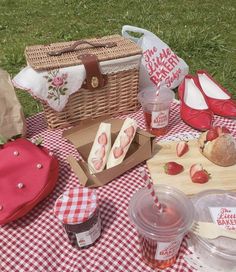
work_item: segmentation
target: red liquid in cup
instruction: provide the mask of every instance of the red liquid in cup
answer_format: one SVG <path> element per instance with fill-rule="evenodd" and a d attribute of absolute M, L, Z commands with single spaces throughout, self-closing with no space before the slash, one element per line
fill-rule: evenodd
<path fill-rule="evenodd" d="M 164 127 L 156 128 L 151 126 L 152 120 L 152 113 L 148 112 L 144 112 L 144 114 L 146 125 L 147 128 L 150 133 L 155 135 L 158 136 L 165 135 L 167 133 L 168 129 L 168 122 Z"/>
<path fill-rule="evenodd" d="M 165 248 L 165 245 L 162 250 L 160 250 L 159 254 L 166 260 L 158 260 L 156 257 L 157 248 L 161 246 L 166 243 L 164 243 L 156 241 L 139 234 L 140 243 L 140 247 L 143 259 L 144 262 L 148 265 L 153 268 L 158 268 L 163 269 L 170 266 L 175 263 L 182 240 L 178 239 L 178 237 L 176 241 L 170 241 Z M 168 222 L 170 217 L 173 221 L 177 221 L 180 216 L 173 208 L 165 208 L 164 216 L 160 217 L 157 221 L 158 226 L 166 226 L 172 222 Z M 148 209 L 147 211 L 146 210 L 147 214 L 149 213 Z M 145 211 L 143 211 L 143 214 L 145 214 Z"/>
<path fill-rule="evenodd" d="M 139 246 L 142 260 L 148 265 L 154 269 L 163 269 L 172 265 L 175 263 L 184 235 L 191 227 L 194 217 L 194 208 L 192 202 L 181 192 L 172 187 L 163 185 L 155 185 L 155 190 L 163 209 L 161 214 L 158 208 L 154 203 L 149 191 L 149 190 L 142 188 L 133 195 L 130 201 L 128 212 L 130 220 L 136 228 L 139 238 Z"/>
<path fill-rule="evenodd" d="M 157 242 L 146 238 L 142 236 L 139 236 L 140 242 L 141 252 L 142 250 L 143 261 L 149 266 L 155 269 L 156 268 L 158 268 L 163 269 L 168 267 L 175 263 L 177 256 L 177 255 L 167 260 L 157 260 L 154 258 L 156 251 L 157 246 Z"/>

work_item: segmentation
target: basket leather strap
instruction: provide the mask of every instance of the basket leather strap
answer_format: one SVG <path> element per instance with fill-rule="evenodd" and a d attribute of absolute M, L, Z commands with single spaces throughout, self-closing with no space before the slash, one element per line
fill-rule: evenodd
<path fill-rule="evenodd" d="M 78 46 L 83 44 L 87 44 L 93 47 L 94 48 L 99 48 L 103 47 L 105 48 L 109 48 L 117 46 L 117 43 L 113 42 L 101 43 L 97 43 L 84 40 L 80 40 L 75 42 L 70 46 L 65 48 L 64 48 L 60 50 L 51 51 L 47 53 L 50 56 L 61 56 L 62 54 L 72 52 L 80 50 L 76 48 L 78 47 Z"/>
<path fill-rule="evenodd" d="M 102 74 L 101 73 L 99 64 L 97 56 L 92 54 L 85 54 L 79 57 L 81 60 L 85 68 L 86 72 L 86 79 L 83 84 L 82 87 L 83 88 L 91 90 L 97 89 L 105 86 L 105 85 L 107 81 L 107 76 Z"/>

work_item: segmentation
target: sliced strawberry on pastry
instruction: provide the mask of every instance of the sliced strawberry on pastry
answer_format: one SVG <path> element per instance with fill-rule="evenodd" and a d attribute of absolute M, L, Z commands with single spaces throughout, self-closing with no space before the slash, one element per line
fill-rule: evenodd
<path fill-rule="evenodd" d="M 124 130 L 125 134 L 130 138 L 132 138 L 136 130 L 135 129 L 133 126 L 132 126 L 128 127 L 128 128 Z"/>
<path fill-rule="evenodd" d="M 120 131 L 117 137 L 116 138 L 109 155 L 107 162 L 107 169 L 108 169 L 115 166 L 119 164 L 123 161 L 132 142 L 134 138 L 137 129 L 137 125 L 136 121 L 130 118 L 127 118 L 124 122 Z"/>
<path fill-rule="evenodd" d="M 107 160 L 111 147 L 111 124 L 107 123 L 101 123 L 96 134 L 91 150 L 88 157 L 88 162 L 90 170 L 91 173 L 95 173 L 99 172 L 103 170 L 106 164 Z"/>
<path fill-rule="evenodd" d="M 103 165 L 103 160 L 99 158 L 93 158 L 92 160 L 92 164 L 93 168 L 97 170 L 97 171 L 101 170 L 101 169 Z"/>
<path fill-rule="evenodd" d="M 103 134 L 102 132 L 98 138 L 98 143 L 104 146 L 107 144 L 108 140 L 107 138 L 108 138 L 106 133 L 104 131 Z"/>
<path fill-rule="evenodd" d="M 120 136 L 120 146 L 123 150 L 126 146 L 128 146 L 130 142 L 130 138 L 131 139 L 128 135 L 124 134 Z"/>
<path fill-rule="evenodd" d="M 115 147 L 113 150 L 113 154 L 115 159 L 117 159 L 122 156 L 124 151 L 122 147 Z"/>
<path fill-rule="evenodd" d="M 95 158 L 98 158 L 103 160 L 103 159 L 105 156 L 105 146 L 102 145 L 102 146 L 98 148 L 95 152 Z"/>

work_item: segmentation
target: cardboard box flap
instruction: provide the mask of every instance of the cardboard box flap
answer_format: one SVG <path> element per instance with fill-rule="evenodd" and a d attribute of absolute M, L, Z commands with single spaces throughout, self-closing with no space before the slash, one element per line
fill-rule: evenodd
<path fill-rule="evenodd" d="M 94 135 L 88 135 L 87 128 L 89 127 L 93 128 L 91 132 L 95 131 L 93 127 L 98 127 L 101 122 L 108 119 L 111 116 L 107 115 L 106 116 L 98 117 L 100 118 L 82 120 L 79 124 L 71 128 L 64 131 L 63 130 L 62 136 L 68 140 L 77 148 L 83 145 L 84 143 L 89 142 L 91 141 L 87 139 L 93 138 L 91 137 Z M 78 135 L 79 132 L 79 136 Z"/>
<path fill-rule="evenodd" d="M 75 148 L 79 148 L 89 143 L 93 142 L 94 139 L 99 126 L 101 122 L 102 121 L 106 123 L 112 123 L 112 125 L 111 130 L 112 134 L 118 133 L 120 129 L 124 121 L 125 120 L 117 119 L 108 119 L 101 118 L 93 120 L 88 120 L 87 124 L 81 124 L 75 127 L 69 129 L 63 132 L 63 137 L 69 140 L 75 147 Z"/>
<path fill-rule="evenodd" d="M 74 155 L 69 155 L 67 158 L 67 160 L 69 163 L 71 167 L 75 174 L 76 173 L 78 177 L 79 175 L 80 184 L 84 186 L 85 186 L 88 180 L 87 176 L 83 170 L 77 162 L 77 160 L 72 156 Z"/>
<path fill-rule="evenodd" d="M 77 161 L 72 155 L 69 155 L 67 159 L 72 169 L 78 177 L 79 181 L 82 186 L 91 187 L 97 187 L 102 186 L 106 184 L 132 168 L 138 164 L 151 157 L 152 153 L 150 142 L 151 141 L 147 141 L 146 143 L 136 149 L 136 151 L 131 154 L 126 156 L 125 161 L 120 164 L 114 167 L 104 170 L 101 172 L 93 174 L 90 173 L 88 164 L 81 160 Z"/>

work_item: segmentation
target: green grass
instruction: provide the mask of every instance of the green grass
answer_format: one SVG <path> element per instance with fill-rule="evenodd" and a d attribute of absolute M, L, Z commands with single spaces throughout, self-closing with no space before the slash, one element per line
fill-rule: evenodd
<path fill-rule="evenodd" d="M 236 97 L 236 22 L 235 18 L 236 10 L 236 1 L 232 0 L 219 1 L 211 0 L 204 1 L 200 0 L 151 0 L 147 1 L 139 0 L 134 1 L 118 0 L 55 0 L 0 0 L 0 67 L 6 70 L 13 76 L 17 73 L 26 65 L 24 51 L 26 45 L 43 44 L 61 41 L 75 40 L 90 37 L 120 33 L 123 24 L 129 24 L 148 29 L 157 35 L 163 40 L 180 56 L 189 64 L 191 73 L 195 73 L 196 69 L 206 69 L 224 86 Z M 26 117 L 30 116 L 41 110 L 40 105 L 24 91 L 17 90 L 17 94 L 23 106 Z"/>

